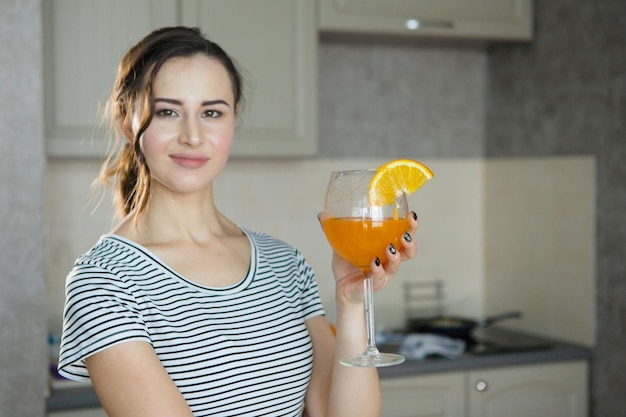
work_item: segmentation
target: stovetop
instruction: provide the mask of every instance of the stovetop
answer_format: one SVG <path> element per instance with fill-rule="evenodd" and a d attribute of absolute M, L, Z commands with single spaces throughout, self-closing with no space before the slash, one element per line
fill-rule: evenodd
<path fill-rule="evenodd" d="M 543 351 L 553 349 L 555 345 L 549 341 L 540 337 L 536 337 L 525 334 L 519 334 L 506 331 L 493 327 L 485 327 L 474 330 L 471 338 L 465 340 L 466 346 L 464 354 L 468 355 L 477 356 Z M 398 335 L 398 339 L 394 341 L 388 341 L 378 346 L 384 351 L 396 351 L 400 349 L 402 337 L 409 333 L 400 330 L 394 333 Z"/>
<path fill-rule="evenodd" d="M 488 341 L 474 341 L 467 344 L 465 353 L 472 355 L 487 355 L 511 353 L 515 353 L 539 351 L 548 350 L 553 348 L 552 344 L 539 342 L 535 343 L 514 344 Z"/>
<path fill-rule="evenodd" d="M 554 344 L 544 339 L 526 334 L 520 334 L 500 331 L 496 328 L 484 327 L 475 330 L 472 334 L 472 338 L 467 341 L 466 353 L 474 355 L 483 355 L 505 353 L 512 353 L 548 350 L 553 348 Z"/>

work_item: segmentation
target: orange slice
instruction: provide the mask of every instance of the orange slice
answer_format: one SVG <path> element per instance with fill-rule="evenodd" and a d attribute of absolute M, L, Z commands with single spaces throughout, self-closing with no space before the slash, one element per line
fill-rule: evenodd
<path fill-rule="evenodd" d="M 400 159 L 389 162 L 378 168 L 370 183 L 369 190 L 369 200 L 371 205 L 380 206 L 384 206 L 392 203 L 396 197 L 400 196 L 402 193 L 411 194 L 421 187 L 428 181 L 435 176 L 428 167 L 420 162 L 408 159 Z"/>

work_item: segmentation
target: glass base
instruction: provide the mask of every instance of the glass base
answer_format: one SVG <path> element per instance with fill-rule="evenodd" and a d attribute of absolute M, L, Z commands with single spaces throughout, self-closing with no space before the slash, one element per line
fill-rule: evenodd
<path fill-rule="evenodd" d="M 405 357 L 399 354 L 383 353 L 369 354 L 363 353 L 365 354 L 357 355 L 347 358 L 343 358 L 339 360 L 339 363 L 345 366 L 356 367 L 383 367 L 397 365 L 402 363 L 405 361 Z"/>

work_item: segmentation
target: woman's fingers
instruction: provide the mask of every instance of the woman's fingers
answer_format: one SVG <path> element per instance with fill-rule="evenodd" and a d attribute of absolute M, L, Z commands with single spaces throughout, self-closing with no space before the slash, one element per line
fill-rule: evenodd
<path fill-rule="evenodd" d="M 417 248 L 414 236 L 419 226 L 419 222 L 415 212 L 410 212 L 407 217 L 409 221 L 409 229 L 400 238 L 395 245 L 390 243 L 386 248 L 385 259 L 373 259 L 370 265 L 375 292 L 385 287 L 390 280 L 397 274 L 401 267 L 401 262 L 415 257 L 417 253 Z M 360 270 L 333 251 L 333 261 L 332 265 L 333 273 L 338 283 L 341 283 L 337 289 L 341 293 L 344 298 L 355 301 L 362 300 L 362 276 Z M 318 218 L 323 229 L 323 222 L 321 221 L 322 213 L 318 213 Z"/>
<path fill-rule="evenodd" d="M 400 264 L 402 261 L 402 256 L 399 250 L 392 244 L 387 246 L 386 252 L 387 262 L 383 265 L 378 258 L 373 261 L 371 265 L 371 271 L 375 291 L 379 290 L 385 287 L 388 282 L 393 278 L 400 268 Z"/>
<path fill-rule="evenodd" d="M 408 214 L 410 230 L 406 231 L 401 239 L 403 260 L 411 259 L 416 256 L 417 252 L 417 246 L 414 237 L 417 230 L 419 226 L 419 222 L 417 214 L 413 211 Z"/>
<path fill-rule="evenodd" d="M 386 252 L 387 262 L 383 265 L 378 258 L 372 262 L 371 267 L 375 290 L 379 290 L 385 287 L 388 282 L 396 275 L 400 268 L 401 262 L 415 257 L 417 253 L 417 247 L 414 236 L 419 224 L 418 218 L 416 213 L 413 211 L 408 214 L 409 225 L 410 229 L 406 231 L 400 240 L 402 247 L 399 248 L 392 244 L 387 247 Z"/>

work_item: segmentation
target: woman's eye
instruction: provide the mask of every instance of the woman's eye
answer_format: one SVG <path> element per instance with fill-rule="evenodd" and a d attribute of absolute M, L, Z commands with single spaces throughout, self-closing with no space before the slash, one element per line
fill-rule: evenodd
<path fill-rule="evenodd" d="M 221 114 L 221 112 L 216 110 L 208 110 L 204 112 L 203 117 L 208 118 L 216 118 L 220 116 Z"/>
<path fill-rule="evenodd" d="M 173 110 L 167 109 L 156 110 L 155 114 L 160 117 L 175 117 L 176 115 L 176 114 Z"/>

